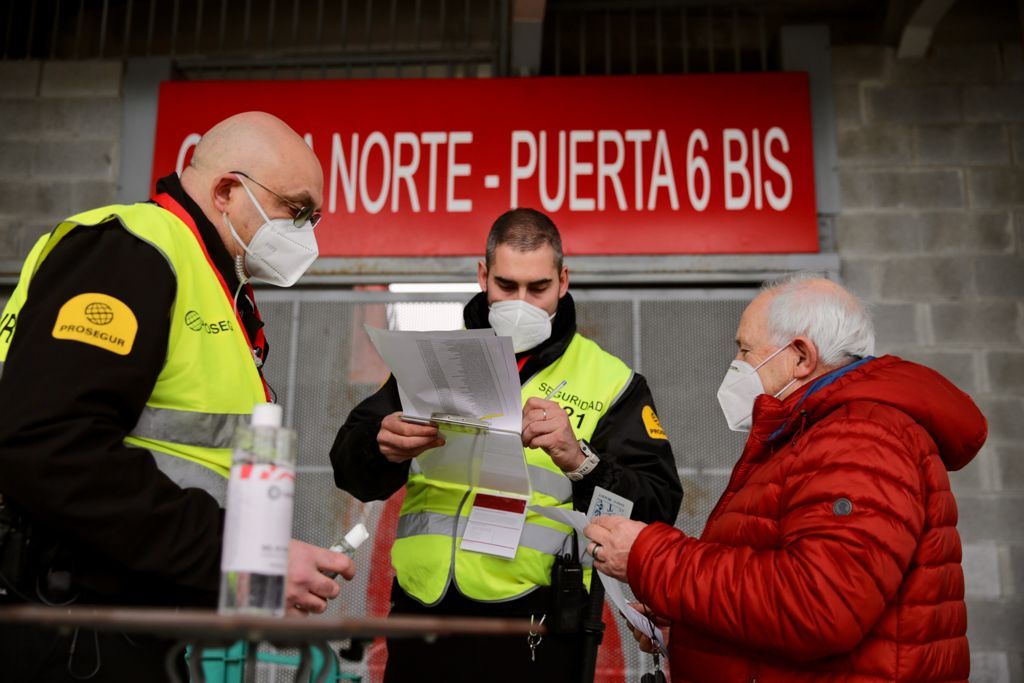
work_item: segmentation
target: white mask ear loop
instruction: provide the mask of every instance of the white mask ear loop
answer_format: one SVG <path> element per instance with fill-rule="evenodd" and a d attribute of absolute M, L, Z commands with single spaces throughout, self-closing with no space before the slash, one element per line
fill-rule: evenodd
<path fill-rule="evenodd" d="M 755 371 L 764 365 L 774 357 L 790 346 L 792 342 L 790 342 L 780 348 L 767 357 L 764 361 L 754 368 Z M 784 393 L 791 386 L 798 380 L 795 377 L 780 390 L 773 395 L 774 398 L 777 398 Z"/>
<path fill-rule="evenodd" d="M 242 176 L 236 174 L 236 177 L 251 200 L 257 209 L 261 217 L 265 223 L 270 222 L 270 219 L 245 182 Z"/>
<path fill-rule="evenodd" d="M 763 361 L 753 368 L 756 371 L 789 346 L 793 342 L 791 342 L 784 345 L 771 354 Z"/>
<path fill-rule="evenodd" d="M 234 313 L 238 316 L 238 299 L 241 292 L 246 283 L 249 281 L 249 277 L 245 274 L 244 267 L 244 257 L 239 254 L 234 257 L 235 272 L 239 282 L 233 297 L 233 305 Z"/>
<path fill-rule="evenodd" d="M 250 279 L 245 272 L 244 263 L 244 256 L 238 253 L 234 258 L 235 273 L 239 282 L 233 297 L 233 307 L 236 317 L 238 313 L 237 302 L 241 291 L 244 286 Z M 226 213 L 223 211 L 222 216 L 236 242 L 240 245 L 245 252 L 248 253 L 248 248 L 238 235 Z"/>
<path fill-rule="evenodd" d="M 238 298 L 242 289 L 249 279 L 244 270 L 244 257 L 241 255 L 236 255 L 235 260 L 235 271 L 239 281 L 239 285 L 234 295 L 233 302 L 234 310 L 237 316 L 238 311 L 237 306 Z M 265 224 L 270 222 L 270 219 L 252 192 L 248 187 L 241 175 L 235 174 L 240 183 L 259 213 Z M 236 238 L 246 252 L 250 252 L 248 248 L 235 233 Z M 231 225 L 233 234 L 234 230 Z"/>
<path fill-rule="evenodd" d="M 785 385 L 782 389 L 773 395 L 773 397 L 777 398 L 783 394 L 788 388 L 798 381 L 797 378 L 794 377 L 790 382 Z"/>

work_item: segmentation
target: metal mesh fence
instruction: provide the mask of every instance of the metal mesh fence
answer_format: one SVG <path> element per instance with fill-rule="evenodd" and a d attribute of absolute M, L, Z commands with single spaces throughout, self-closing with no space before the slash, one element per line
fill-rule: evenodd
<path fill-rule="evenodd" d="M 744 442 L 744 436 L 728 430 L 722 417 L 715 393 L 735 352 L 735 328 L 747 300 L 645 302 L 640 305 L 643 372 L 649 380 L 657 402 L 658 414 L 671 440 L 684 489 L 684 498 L 676 526 L 689 534 L 698 535 L 726 483 L 732 464 L 738 457 Z"/>
<path fill-rule="evenodd" d="M 400 493 L 388 501 L 365 505 L 335 487 L 328 457 L 336 432 L 352 408 L 375 390 L 388 374 L 362 328 L 364 322 L 380 326 L 397 320 L 394 303 L 431 314 L 439 310 L 438 303 L 464 304 L 456 295 L 423 295 L 341 290 L 267 290 L 258 294 L 272 349 L 264 373 L 285 409 L 285 420 L 298 431 L 299 459 L 293 536 L 318 545 L 331 545 L 359 520 L 367 522 L 372 538 L 357 554 L 358 577 L 344 585 L 341 597 L 329 605 L 328 616 L 386 615 L 392 575 L 389 553 L 400 504 Z M 676 526 L 689 534 L 697 535 L 722 491 L 743 443 L 743 436 L 727 430 L 714 394 L 733 354 L 735 325 L 754 290 L 678 290 L 575 290 L 579 330 L 631 365 L 648 379 L 662 423 L 671 440 L 685 494 Z M 609 683 L 635 678 L 650 667 L 649 658 L 641 656 L 621 618 L 606 614 L 607 629 L 598 664 L 598 681 Z M 379 682 L 385 660 L 383 644 L 373 643 L 361 662 L 342 662 L 342 672 Z M 280 665 L 261 663 L 256 674 L 260 683 L 291 680 L 292 670 Z"/>
<path fill-rule="evenodd" d="M 356 521 L 366 520 L 372 538 L 357 554 L 358 577 L 344 585 L 341 597 L 330 604 L 328 616 L 386 615 L 391 582 L 390 551 L 401 497 L 365 505 L 335 487 L 328 454 L 338 428 L 358 402 L 373 392 L 388 374 L 361 327 L 364 322 L 381 326 L 397 319 L 387 311 L 396 303 L 435 312 L 439 302 L 462 305 L 465 301 L 450 295 L 400 295 L 375 292 L 298 290 L 260 292 L 261 308 L 272 349 L 264 373 L 285 409 L 285 420 L 297 430 L 299 453 L 293 536 L 322 546 L 336 542 Z M 723 489 L 744 438 L 727 430 L 714 394 L 733 354 L 735 325 L 753 290 L 679 290 L 575 290 L 579 330 L 628 363 L 648 378 L 662 424 L 670 436 L 685 494 L 676 526 L 689 534 L 698 534 Z M 606 615 L 607 631 L 599 660 L 598 681 L 609 682 L 635 678 L 650 667 L 649 658 L 642 657 L 621 618 Z M 342 662 L 342 671 L 378 682 L 386 659 L 382 643 L 372 644 L 362 662 Z M 256 678 L 262 683 L 291 680 L 292 671 L 280 665 L 261 663 Z"/>
<path fill-rule="evenodd" d="M 300 455 L 294 523 L 295 537 L 322 545 L 332 543 L 364 516 L 372 538 L 357 554 L 358 578 L 344 585 L 342 596 L 331 604 L 328 615 L 386 614 L 391 577 L 389 548 L 394 534 L 400 496 L 366 506 L 335 488 L 328 456 L 337 429 L 357 402 L 374 392 L 387 373 L 362 330 L 362 322 L 386 325 L 388 304 L 401 303 L 434 311 L 438 301 L 465 303 L 455 295 L 421 295 L 368 292 L 308 290 L 259 292 L 272 350 L 265 373 L 286 410 L 286 418 L 297 430 Z M 714 394 L 733 354 L 735 325 L 744 306 L 753 294 L 750 290 L 576 290 L 579 330 L 644 374 L 652 387 L 660 418 L 672 442 L 685 493 L 677 527 L 697 535 L 725 485 L 729 471 L 742 446 L 742 436 L 727 431 Z M 599 661 L 598 681 L 616 681 L 636 677 L 649 668 L 649 658 L 642 658 L 621 619 L 608 620 L 608 628 Z M 378 642 L 361 663 L 343 663 L 342 670 L 377 682 L 385 660 L 382 646 Z M 261 664 L 259 681 L 288 680 L 280 666 Z"/>

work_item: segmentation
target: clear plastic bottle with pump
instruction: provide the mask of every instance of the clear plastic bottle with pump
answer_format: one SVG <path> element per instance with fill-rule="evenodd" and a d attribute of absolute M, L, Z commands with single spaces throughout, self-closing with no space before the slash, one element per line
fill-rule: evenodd
<path fill-rule="evenodd" d="M 280 616 L 285 613 L 285 591 L 292 518 L 295 475 L 295 431 L 282 427 L 282 411 L 280 405 L 264 403 L 254 406 L 250 425 L 240 425 L 236 431 L 228 490 L 221 569 L 222 573 L 218 611 L 225 614 L 250 614 Z"/>

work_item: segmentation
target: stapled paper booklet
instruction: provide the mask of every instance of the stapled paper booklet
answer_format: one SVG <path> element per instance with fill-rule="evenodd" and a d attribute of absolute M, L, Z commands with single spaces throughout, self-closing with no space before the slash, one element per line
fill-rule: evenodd
<path fill-rule="evenodd" d="M 445 446 L 425 452 L 416 459 L 420 472 L 431 479 L 529 496 L 530 486 L 521 439 L 521 399 L 519 377 L 510 337 L 497 337 L 491 329 L 445 331 L 389 331 L 366 326 L 370 339 L 396 378 L 403 411 L 410 421 L 435 424 L 445 438 Z"/>

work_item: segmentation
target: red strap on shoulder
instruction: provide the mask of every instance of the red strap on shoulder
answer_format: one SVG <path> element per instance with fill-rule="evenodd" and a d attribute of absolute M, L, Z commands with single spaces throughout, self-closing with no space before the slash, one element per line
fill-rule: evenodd
<path fill-rule="evenodd" d="M 188 227 L 199 246 L 210 268 L 213 272 L 221 286 L 223 292 L 234 310 L 234 293 L 230 291 L 221 273 L 212 260 L 195 222 L 191 215 L 170 195 L 166 193 L 160 193 L 152 198 L 157 205 L 173 214 Z M 235 311 L 236 320 L 249 348 L 254 349 L 252 341 L 249 336 L 236 308 Z M 272 400 L 269 388 L 261 373 L 257 368 L 267 400 Z M 258 308 L 257 310 L 251 286 L 248 286 L 248 292 L 252 298 L 254 310 L 259 318 Z M 262 327 L 258 334 L 260 345 L 264 342 Z M 252 360 L 255 366 L 255 359 Z"/>

